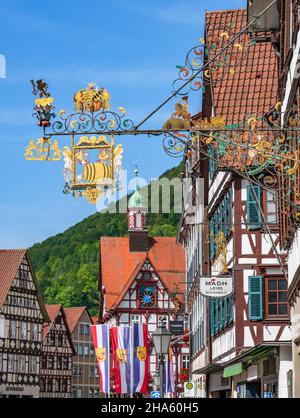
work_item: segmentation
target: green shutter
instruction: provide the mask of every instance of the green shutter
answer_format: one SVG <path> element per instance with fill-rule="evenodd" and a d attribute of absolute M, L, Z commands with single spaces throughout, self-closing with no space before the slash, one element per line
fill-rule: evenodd
<path fill-rule="evenodd" d="M 228 193 L 226 193 L 224 199 L 224 205 L 223 212 L 224 210 L 224 215 L 223 220 L 224 218 L 224 223 L 223 230 L 226 238 L 228 238 L 229 234 L 228 223 L 229 210 Z"/>
<path fill-rule="evenodd" d="M 254 186 L 249 185 L 248 187 L 247 185 L 247 222 L 249 229 L 256 229 L 260 227 L 261 225 L 261 212 L 259 206 L 257 202 L 260 202 L 261 197 L 261 191 L 259 186 Z"/>
<path fill-rule="evenodd" d="M 261 320 L 263 317 L 263 309 L 262 280 L 262 276 L 249 276 L 248 281 L 248 289 L 249 297 L 248 304 L 249 320 Z"/>

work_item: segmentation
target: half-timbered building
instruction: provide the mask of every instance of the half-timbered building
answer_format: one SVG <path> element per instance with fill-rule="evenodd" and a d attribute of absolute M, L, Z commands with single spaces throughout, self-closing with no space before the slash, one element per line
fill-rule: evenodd
<path fill-rule="evenodd" d="M 210 299 L 206 320 L 208 336 L 206 365 L 197 369 L 192 367 L 195 375 L 205 375 L 207 382 L 207 395 L 213 397 L 260 397 L 264 396 L 277 397 L 288 397 L 288 389 L 286 376 L 291 367 L 289 313 L 287 301 L 286 255 L 279 247 L 279 225 L 277 211 L 277 202 L 272 193 L 264 188 L 252 183 L 250 179 L 231 170 L 226 171 L 219 166 L 213 147 L 207 146 L 206 151 L 209 158 L 199 160 L 200 174 L 204 180 L 204 192 L 205 216 L 202 236 L 203 260 L 204 272 L 214 276 L 233 276 L 234 292 L 227 298 Z M 278 101 L 278 63 L 271 33 L 266 31 L 253 34 L 255 41 L 241 60 L 234 66 L 234 75 L 229 73 L 216 83 L 212 83 L 205 89 L 201 118 L 210 120 L 212 116 L 218 117 L 228 126 L 243 123 L 251 116 L 263 117 Z M 247 10 L 224 10 L 226 11 L 207 12 L 205 28 L 206 39 L 219 37 L 228 27 L 236 34 L 247 24 Z M 189 297 L 197 301 L 197 285 Z M 206 308 L 200 303 L 200 311 Z"/>
<path fill-rule="evenodd" d="M 75 352 L 63 307 L 58 303 L 53 305 L 45 305 L 51 322 L 44 324 L 43 333 L 43 343 L 40 373 L 40 397 L 45 398 L 71 398 L 71 381 L 73 361 L 73 356 Z"/>
<path fill-rule="evenodd" d="M 39 385 L 40 367 L 40 360 L 42 352 L 43 334 L 43 323 L 49 319 L 26 250 L 0 250 L 0 397 L 39 397 L 40 389 Z"/>
<path fill-rule="evenodd" d="M 99 288 L 101 292 L 100 313 L 99 320 L 113 325 L 130 325 L 134 323 L 143 323 L 148 324 L 149 336 L 159 326 L 159 318 L 165 317 L 167 327 L 170 320 L 174 320 L 183 314 L 183 300 L 185 272 L 184 252 L 176 242 L 176 238 L 164 237 L 150 237 L 147 228 L 147 208 L 138 187 L 128 201 L 128 237 L 102 237 L 100 241 L 100 273 Z M 182 340 L 175 353 L 177 357 L 176 370 L 176 376 L 180 376 L 182 369 L 189 368 L 189 353 L 188 342 Z M 152 376 L 158 368 L 158 358 L 150 341 L 151 346 L 149 394 L 152 389 Z M 182 382 L 178 381 L 177 391 L 182 391 Z"/>
<path fill-rule="evenodd" d="M 279 211 L 281 247 L 288 250 L 288 299 L 290 307 L 290 313 L 292 336 L 293 367 L 289 374 L 290 392 L 293 397 L 300 397 L 300 299 L 299 295 L 300 285 L 300 240 L 299 223 L 295 221 L 299 213 L 299 199 L 300 177 L 299 158 L 300 153 L 299 136 L 299 132 L 289 133 L 289 146 L 294 150 L 296 169 L 294 173 L 295 181 L 292 193 L 289 192 L 290 189 L 288 177 L 282 182 L 281 193 L 281 204 Z M 280 26 L 278 33 L 278 43 L 277 48 L 280 58 L 280 65 L 279 70 L 281 82 L 280 99 L 282 103 L 282 127 L 287 128 L 289 117 L 292 109 L 297 121 L 295 127 L 299 129 L 300 99 L 299 66 L 300 41 L 299 20 L 300 3 L 299 0 L 281 0 Z M 292 207 L 293 203 L 298 209 L 296 214 Z"/>
<path fill-rule="evenodd" d="M 76 353 L 73 358 L 72 377 L 72 398 L 100 398 L 99 385 L 99 376 L 98 367 L 92 340 L 90 329 L 90 325 L 92 325 L 93 321 L 86 307 L 70 307 L 64 309 L 68 326 L 70 331 L 72 341 L 76 351 Z"/>

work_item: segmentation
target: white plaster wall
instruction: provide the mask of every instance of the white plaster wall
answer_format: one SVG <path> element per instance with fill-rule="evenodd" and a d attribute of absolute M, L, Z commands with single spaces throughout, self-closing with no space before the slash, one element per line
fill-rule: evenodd
<path fill-rule="evenodd" d="M 220 356 L 235 347 L 235 327 L 232 328 L 223 333 L 214 340 L 212 344 L 212 357 L 213 359 Z M 223 359 L 220 361 L 222 362 L 225 360 Z"/>
<path fill-rule="evenodd" d="M 288 257 L 288 273 L 289 285 L 290 285 L 292 281 L 300 263 L 300 230 L 298 229 L 296 234 L 290 251 Z"/>
<path fill-rule="evenodd" d="M 292 369 L 293 365 L 292 360 L 292 350 L 291 346 L 287 346 L 289 347 L 280 347 L 279 362 L 278 384 L 278 397 L 281 398 L 287 398 L 288 396 L 287 376 L 287 372 Z"/>

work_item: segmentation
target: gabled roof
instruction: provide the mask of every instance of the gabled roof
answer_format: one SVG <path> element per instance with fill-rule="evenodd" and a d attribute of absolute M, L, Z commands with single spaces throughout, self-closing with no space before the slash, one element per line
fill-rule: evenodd
<path fill-rule="evenodd" d="M 27 249 L 1 249 L 0 252 L 0 307 L 2 306 L 6 299 L 8 293 L 13 282 L 15 278 L 21 263 L 24 257 L 26 257 L 31 272 L 32 278 L 35 284 L 37 291 L 37 296 L 44 319 L 44 321 L 49 321 L 49 319 L 40 290 L 39 286 L 37 281 L 27 253 Z"/>
<path fill-rule="evenodd" d="M 71 337 L 71 333 L 67 322 L 65 310 L 61 304 L 47 304 L 49 305 L 45 305 L 47 311 L 51 322 L 49 323 L 45 323 L 43 327 L 43 336 L 44 340 L 51 329 L 57 316 L 58 316 L 59 312 L 61 312 L 63 317 L 67 332 L 67 334 L 69 342 L 74 354 L 76 354 L 76 351 Z"/>
<path fill-rule="evenodd" d="M 67 322 L 71 333 L 73 333 L 74 330 L 77 324 L 85 310 L 86 310 L 92 324 L 93 322 L 88 311 L 86 307 L 82 306 L 84 307 L 74 307 L 64 308 L 64 310 L 66 317 Z"/>
<path fill-rule="evenodd" d="M 149 237 L 150 244 L 148 252 L 129 252 L 129 237 L 102 237 L 100 241 L 100 282 L 105 289 L 105 305 L 106 311 L 116 307 L 139 271 L 148 258 L 154 269 L 165 286 L 171 292 L 176 288 L 184 289 L 183 283 L 185 279 L 185 259 L 183 249 L 176 242 L 176 237 Z"/>
<path fill-rule="evenodd" d="M 278 102 L 278 67 L 275 49 L 273 48 L 270 40 L 258 42 L 253 46 L 249 47 L 243 58 L 234 67 L 234 75 L 227 74 L 211 88 L 212 98 L 216 117 L 224 117 L 226 124 L 240 123 L 244 121 L 251 115 L 258 116 L 262 116 L 272 108 Z M 206 12 L 206 37 L 208 41 L 211 36 L 217 36 L 232 24 L 233 24 L 232 32 L 237 33 L 247 25 L 247 10 L 243 9 L 229 10 Z"/>
<path fill-rule="evenodd" d="M 45 306 L 50 319 L 50 323 L 45 323 L 43 327 L 43 334 L 44 338 L 46 337 L 51 328 L 54 321 L 62 307 L 62 305 L 60 304 L 46 304 Z"/>
<path fill-rule="evenodd" d="M 0 250 L 0 306 L 2 306 L 6 298 L 8 292 L 15 278 L 21 263 L 26 253 L 26 249 L 18 249 L 14 250 Z"/>

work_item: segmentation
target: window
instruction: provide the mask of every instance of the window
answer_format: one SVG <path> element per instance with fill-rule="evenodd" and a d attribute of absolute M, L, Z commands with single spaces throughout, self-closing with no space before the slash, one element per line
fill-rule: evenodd
<path fill-rule="evenodd" d="M 37 341 L 38 339 L 38 325 L 34 323 L 31 326 L 31 337 L 33 341 Z"/>
<path fill-rule="evenodd" d="M 14 371 L 14 355 L 12 354 L 8 354 L 8 360 L 7 371 L 13 373 Z"/>
<path fill-rule="evenodd" d="M 63 336 L 60 332 L 58 335 L 57 333 L 56 340 L 56 344 L 58 347 L 62 347 L 63 345 Z"/>
<path fill-rule="evenodd" d="M 48 356 L 47 363 L 47 368 L 49 369 L 53 369 L 54 361 L 53 363 L 53 358 L 52 356 Z"/>
<path fill-rule="evenodd" d="M 25 357 L 24 355 L 20 355 L 19 358 L 19 373 L 25 373 Z"/>
<path fill-rule="evenodd" d="M 78 343 L 78 347 L 77 354 L 79 355 L 83 355 L 83 345 L 79 344 Z"/>
<path fill-rule="evenodd" d="M 27 324 L 26 322 L 22 322 L 21 325 L 21 339 L 26 340 L 27 338 Z"/>
<path fill-rule="evenodd" d="M 67 390 L 68 388 L 67 380 L 66 379 L 62 379 L 61 384 L 61 390 L 64 394 L 65 393 L 69 390 Z"/>
<path fill-rule="evenodd" d="M 47 392 L 52 392 L 52 380 L 53 379 L 49 378 L 47 380 Z"/>
<path fill-rule="evenodd" d="M 4 334 L 5 318 L 4 316 L 0 315 L 0 338 L 4 338 Z"/>
<path fill-rule="evenodd" d="M 72 375 L 75 376 L 77 375 L 77 367 L 75 366 L 73 366 L 72 371 Z"/>
<path fill-rule="evenodd" d="M 78 376 L 80 376 L 81 377 L 83 373 L 83 369 L 82 366 L 78 366 Z"/>
<path fill-rule="evenodd" d="M 69 368 L 69 361 L 68 357 L 64 357 L 62 362 L 63 370 L 68 370 Z"/>
<path fill-rule="evenodd" d="M 4 371 L 3 370 L 3 354 L 4 353 L 0 352 L 0 372 Z"/>
<path fill-rule="evenodd" d="M 210 157 L 209 160 L 209 180 L 212 181 L 217 171 L 216 153 L 213 147 L 211 146 L 209 146 L 207 151 Z"/>
<path fill-rule="evenodd" d="M 274 278 L 268 277 L 265 281 L 266 310 L 267 316 L 288 316 L 287 290 L 287 280 L 284 278 Z"/>
<path fill-rule="evenodd" d="M 93 398 L 94 396 L 94 389 L 93 388 L 89 388 L 88 395 L 89 398 Z"/>
<path fill-rule="evenodd" d="M 271 191 L 267 190 L 265 191 L 264 192 L 264 212 L 266 219 L 267 223 L 274 224 L 276 224 L 278 220 L 277 219 L 277 214 L 276 197 L 275 193 Z"/>
<path fill-rule="evenodd" d="M 261 227 L 261 212 L 260 208 L 261 194 L 261 190 L 259 186 L 254 185 L 250 185 L 246 187 L 247 195 L 247 200 L 246 204 L 247 214 L 247 224 L 249 229 L 257 229 Z"/>
<path fill-rule="evenodd" d="M 62 358 L 59 356 L 57 356 L 56 359 L 56 369 L 61 370 L 62 368 Z"/>
<path fill-rule="evenodd" d="M 88 345 L 84 345 L 84 355 L 87 356 L 89 355 L 89 346 Z"/>
<path fill-rule="evenodd" d="M 138 323 L 138 325 L 141 321 L 140 320 L 140 315 L 130 315 L 130 322 L 131 324 Z"/>
<path fill-rule="evenodd" d="M 31 356 L 30 359 L 30 373 L 36 373 L 37 369 L 36 358 L 35 356 Z"/>
<path fill-rule="evenodd" d="M 76 398 L 77 397 L 78 398 L 82 398 L 82 388 L 78 387 L 77 390 Z"/>
<path fill-rule="evenodd" d="M 90 355 L 94 355 L 95 354 L 93 345 L 91 343 L 90 345 Z"/>
<path fill-rule="evenodd" d="M 183 355 L 182 358 L 182 368 L 185 369 L 189 369 L 189 365 L 190 363 L 189 359 L 189 355 Z"/>
<path fill-rule="evenodd" d="M 10 321 L 9 332 L 9 337 L 12 338 L 16 338 L 16 321 L 12 320 Z"/>
<path fill-rule="evenodd" d="M 55 337 L 54 333 L 51 332 L 49 338 L 49 342 L 50 346 L 54 347 L 55 345 Z"/>
<path fill-rule="evenodd" d="M 89 335 L 89 324 L 80 324 L 79 329 L 80 334 L 85 335 Z"/>
<path fill-rule="evenodd" d="M 47 369 L 47 357 L 48 356 L 44 355 L 42 357 L 41 365 L 42 369 Z"/>
<path fill-rule="evenodd" d="M 61 387 L 60 383 L 60 379 L 57 379 L 53 382 L 55 382 L 55 390 L 56 392 L 60 392 Z"/>
<path fill-rule="evenodd" d="M 92 366 L 90 366 L 90 378 L 98 377 L 99 376 L 98 373 L 98 367 Z"/>

